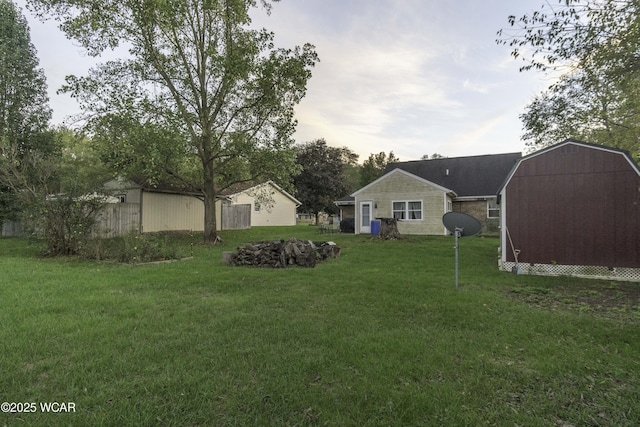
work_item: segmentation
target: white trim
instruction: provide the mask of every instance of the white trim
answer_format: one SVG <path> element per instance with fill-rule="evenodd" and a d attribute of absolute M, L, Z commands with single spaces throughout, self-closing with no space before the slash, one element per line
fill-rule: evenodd
<path fill-rule="evenodd" d="M 506 212 L 507 208 L 506 203 L 506 185 L 502 190 L 500 194 L 500 210 L 501 208 L 500 217 L 500 252 L 501 250 L 500 257 L 501 262 L 506 262 L 506 251 L 512 249 L 509 247 L 507 247 L 506 236 L 506 219 L 507 217 Z"/>
<path fill-rule="evenodd" d="M 446 193 L 451 193 L 455 195 L 456 193 L 452 190 L 441 186 L 411 173 L 407 172 L 400 168 L 396 168 L 381 177 L 361 188 L 355 192 L 350 195 L 350 196 L 354 197 L 385 179 L 396 173 L 400 173 L 411 178 L 415 179 L 420 182 L 430 185 L 437 189 Z"/>
<path fill-rule="evenodd" d="M 424 221 L 424 201 L 421 199 L 405 199 L 403 200 L 391 200 L 391 217 L 394 218 L 395 209 L 394 208 L 394 203 L 404 203 L 405 205 L 404 213 L 407 218 L 399 218 L 399 220 L 406 221 L 414 222 L 419 221 Z M 409 203 L 416 203 L 420 203 L 420 219 L 414 219 L 408 218 L 409 210 Z"/>
<path fill-rule="evenodd" d="M 616 267 L 612 268 L 600 266 L 567 265 L 547 264 L 536 264 L 508 262 L 501 261 L 499 264 L 499 270 L 514 272 L 518 274 L 546 276 L 567 276 L 592 279 L 598 279 L 624 281 L 631 281 L 635 282 L 640 281 L 640 268 L 628 268 Z"/>
<path fill-rule="evenodd" d="M 495 193 L 494 195 L 473 196 L 458 196 L 456 197 L 456 201 L 464 202 L 467 201 L 484 201 L 491 198 L 496 198 L 496 197 Z"/>
<path fill-rule="evenodd" d="M 486 201 L 486 218 L 489 219 L 496 219 L 500 218 L 500 207 L 497 203 L 497 197 L 492 197 L 494 198 L 488 198 Z M 498 212 L 498 216 L 491 217 L 490 214 L 489 216 L 490 211 L 495 211 L 497 210 Z M 497 207 L 492 209 L 489 208 L 490 201 L 495 203 Z"/>
<path fill-rule="evenodd" d="M 453 200 L 446 194 L 444 194 L 444 203 L 443 210 L 445 214 L 452 211 L 453 205 Z M 448 235 L 449 233 L 447 229 L 443 223 L 443 235 Z"/>
<path fill-rule="evenodd" d="M 358 206 L 356 218 L 356 223 L 355 227 L 354 234 L 371 234 L 371 220 L 373 220 L 373 212 L 374 204 L 373 200 L 366 200 L 358 202 Z M 369 225 L 366 230 L 362 225 L 362 209 L 363 205 L 369 205 Z"/>
<path fill-rule="evenodd" d="M 262 187 L 266 185 L 270 185 L 280 192 L 295 203 L 296 207 L 300 206 L 302 203 L 289 193 L 272 181 L 270 180 L 265 182 L 248 188 L 226 196 L 228 198 L 232 198 L 243 193 L 246 193 L 254 189 Z"/>

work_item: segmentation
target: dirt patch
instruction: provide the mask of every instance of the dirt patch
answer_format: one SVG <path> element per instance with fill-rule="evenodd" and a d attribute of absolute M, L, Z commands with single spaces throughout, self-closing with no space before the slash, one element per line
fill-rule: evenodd
<path fill-rule="evenodd" d="M 508 293 L 510 297 L 534 306 L 555 310 L 569 310 L 592 314 L 596 316 L 631 319 L 640 322 L 640 283 L 593 281 L 586 283 L 582 281 L 578 284 L 570 282 L 563 284 L 544 287 L 539 287 L 528 285 L 523 285 L 511 288 Z"/>

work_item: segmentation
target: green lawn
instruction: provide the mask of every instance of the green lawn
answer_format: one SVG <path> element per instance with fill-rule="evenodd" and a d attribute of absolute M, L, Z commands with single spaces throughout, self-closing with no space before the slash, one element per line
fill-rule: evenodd
<path fill-rule="evenodd" d="M 460 241 L 460 287 L 455 289 L 453 237 L 410 237 L 396 241 L 380 241 L 367 236 L 317 234 L 313 226 L 280 228 L 265 228 L 223 233 L 225 245 L 209 247 L 181 239 L 194 258 L 171 263 L 135 266 L 37 257 L 38 249 L 19 239 L 0 239 L 0 402 L 37 403 L 36 413 L 0 413 L 0 426 L 94 425 L 347 426 L 423 425 L 576 426 L 640 426 L 640 309 L 634 293 L 640 285 L 562 278 L 529 277 L 497 271 L 497 238 L 465 238 Z M 262 269 L 222 265 L 221 254 L 244 242 L 292 237 L 336 241 L 342 249 L 341 257 L 320 263 L 316 268 Z M 49 402 L 73 402 L 75 413 L 44 413 L 38 405 Z"/>

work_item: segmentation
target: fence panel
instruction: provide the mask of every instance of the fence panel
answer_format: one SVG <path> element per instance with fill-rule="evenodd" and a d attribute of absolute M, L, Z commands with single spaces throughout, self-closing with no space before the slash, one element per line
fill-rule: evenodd
<path fill-rule="evenodd" d="M 3 237 L 21 237 L 23 236 L 21 224 L 19 221 L 5 221 L 2 225 L 2 229 L 1 229 Z"/>
<path fill-rule="evenodd" d="M 139 229 L 140 225 L 140 204 L 126 203 L 114 203 L 112 204 L 107 204 L 101 211 L 97 218 L 96 228 L 100 237 L 115 237 L 124 235 L 134 230 Z"/>
<path fill-rule="evenodd" d="M 222 204 L 221 221 L 221 230 L 248 229 L 251 225 L 251 204 L 240 204 L 236 205 L 228 204 Z"/>

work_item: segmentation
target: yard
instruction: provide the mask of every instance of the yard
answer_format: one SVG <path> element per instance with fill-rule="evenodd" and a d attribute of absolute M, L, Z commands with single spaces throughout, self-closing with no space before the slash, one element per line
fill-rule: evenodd
<path fill-rule="evenodd" d="M 15 426 L 85 425 L 356 426 L 407 425 L 471 425 L 640 426 L 640 284 L 575 279 L 528 277 L 497 271 L 497 238 L 463 238 L 460 243 L 460 287 L 455 289 L 453 237 L 410 237 L 396 241 L 380 241 L 365 235 L 320 235 L 313 226 L 259 228 L 224 233 L 225 245 L 209 247 L 181 239 L 194 258 L 170 263 L 137 265 L 37 258 L 36 249 L 25 240 L 0 238 L 0 402 L 16 402 L 11 408 L 22 412 L 0 413 L 0 425 Z M 320 263 L 316 268 L 262 269 L 222 265 L 222 253 L 248 241 L 292 238 L 335 241 L 342 249 L 341 257 Z M 46 412 L 41 403 L 65 403 L 66 413 Z"/>

